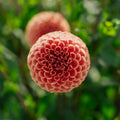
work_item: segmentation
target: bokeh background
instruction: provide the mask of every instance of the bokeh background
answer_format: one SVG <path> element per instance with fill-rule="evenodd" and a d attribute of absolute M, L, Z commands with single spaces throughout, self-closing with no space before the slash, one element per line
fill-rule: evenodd
<path fill-rule="evenodd" d="M 0 0 L 0 120 L 120 120 L 120 0 Z M 85 81 L 81 85 L 70 92 L 58 94 L 54 93 L 49 93 L 42 89 L 34 83 L 30 76 L 26 61 L 28 53 L 30 48 L 27 44 L 25 36 L 25 29 L 28 22 L 32 17 L 32 16 L 42 11 L 53 11 L 60 12 L 68 21 L 71 27 L 72 33 L 76 35 L 82 39 L 86 44 L 89 50 L 91 58 L 91 67 L 88 75 Z"/>

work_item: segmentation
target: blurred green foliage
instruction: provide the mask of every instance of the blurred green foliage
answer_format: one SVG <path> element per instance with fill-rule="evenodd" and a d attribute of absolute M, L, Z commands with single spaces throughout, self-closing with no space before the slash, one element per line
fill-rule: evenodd
<path fill-rule="evenodd" d="M 120 120 L 120 0 L 2 0 L 0 3 L 0 120 L 65 120 Z M 30 48 L 27 44 L 25 36 L 25 30 L 27 22 L 32 18 L 32 16 L 41 11 L 54 11 L 59 12 L 65 16 L 69 23 L 71 27 L 72 33 L 76 35 L 82 39 L 86 44 L 89 50 L 91 58 L 91 67 L 88 75 L 85 81 L 77 88 L 72 91 L 67 93 L 57 94 L 52 94 L 45 91 L 36 85 L 32 80 L 30 76 L 26 61 L 28 52 Z"/>

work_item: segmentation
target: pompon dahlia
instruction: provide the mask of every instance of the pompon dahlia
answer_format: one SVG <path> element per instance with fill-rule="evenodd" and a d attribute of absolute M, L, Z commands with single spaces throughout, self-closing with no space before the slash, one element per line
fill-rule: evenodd
<path fill-rule="evenodd" d="M 32 78 L 39 86 L 47 91 L 52 92 L 66 92 L 70 91 L 74 88 L 79 86 L 84 80 L 87 75 L 88 72 L 90 67 L 90 59 L 89 55 L 88 50 L 85 44 L 81 39 L 74 35 L 70 33 L 66 32 L 62 32 L 58 31 L 59 32 L 52 32 L 42 36 L 39 39 L 32 47 L 29 53 L 27 60 L 28 65 Z"/>
<path fill-rule="evenodd" d="M 43 12 L 36 14 L 28 23 L 26 29 L 26 34 L 27 40 L 30 46 L 32 46 L 38 39 L 38 38 L 44 34 L 55 31 L 65 31 L 70 32 L 70 27 L 67 21 L 60 13 L 50 12 Z"/>

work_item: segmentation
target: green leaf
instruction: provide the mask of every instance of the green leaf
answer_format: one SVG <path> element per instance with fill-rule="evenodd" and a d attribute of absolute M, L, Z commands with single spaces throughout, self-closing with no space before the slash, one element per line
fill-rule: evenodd
<path fill-rule="evenodd" d="M 24 0 L 18 0 L 18 2 L 20 5 L 24 5 Z"/>
<path fill-rule="evenodd" d="M 27 107 L 28 107 L 32 115 L 34 113 L 35 105 L 36 105 L 35 102 L 30 94 L 27 94 L 25 98 L 25 101 L 24 102 Z"/>
<path fill-rule="evenodd" d="M 104 20 L 107 20 L 108 18 L 108 13 L 104 11 L 103 12 L 103 16 Z"/>
<path fill-rule="evenodd" d="M 105 102 L 104 103 L 102 107 L 102 112 L 104 116 L 107 120 L 111 120 L 113 117 L 115 113 L 115 108 L 112 104 Z"/>
<path fill-rule="evenodd" d="M 111 87 L 106 90 L 108 98 L 114 100 L 115 96 L 115 89 Z"/>
<path fill-rule="evenodd" d="M 115 39 L 113 42 L 113 46 L 116 47 L 120 47 L 120 39 Z"/>
<path fill-rule="evenodd" d="M 113 120 L 120 120 L 120 115 L 119 115 Z"/>
<path fill-rule="evenodd" d="M 7 81 L 4 83 L 4 92 L 11 92 L 9 91 L 13 92 L 17 92 L 19 89 L 18 85 L 14 83 Z"/>
<path fill-rule="evenodd" d="M 42 102 L 39 104 L 38 105 L 37 114 L 36 112 L 37 117 L 41 117 L 45 111 L 47 107 L 46 103 L 44 102 Z"/>
<path fill-rule="evenodd" d="M 79 4 L 75 6 L 72 11 L 71 16 L 71 20 L 73 21 L 79 19 L 80 15 L 82 14 L 84 10 L 83 7 L 83 3 L 81 2 L 79 3 L 77 3 Z"/>
<path fill-rule="evenodd" d="M 0 54 L 3 50 L 3 47 L 1 43 L 0 46 Z"/>
<path fill-rule="evenodd" d="M 28 0 L 28 5 L 30 6 L 34 6 L 39 3 L 38 2 L 37 0 Z"/>
<path fill-rule="evenodd" d="M 113 22 L 107 21 L 106 22 L 100 23 L 99 26 L 99 30 L 102 34 L 111 36 L 115 36 L 117 32 L 116 33 L 116 28 L 114 26 Z"/>

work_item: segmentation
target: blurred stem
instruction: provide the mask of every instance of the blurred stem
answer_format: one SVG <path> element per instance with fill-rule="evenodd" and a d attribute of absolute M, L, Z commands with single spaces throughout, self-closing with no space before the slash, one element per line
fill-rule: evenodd
<path fill-rule="evenodd" d="M 23 83 L 27 91 L 27 93 L 28 91 L 30 95 L 31 93 L 31 95 L 35 101 L 35 102 L 39 101 L 39 98 L 38 97 L 31 87 L 29 83 L 29 81 L 26 70 L 26 60 L 28 51 L 21 43 L 20 46 L 18 49 L 17 51 L 16 49 L 16 54 L 18 59 L 18 63 L 20 71 L 22 78 Z M 16 38 L 17 37 L 13 34 L 12 34 L 15 40 L 16 39 L 16 42 L 18 38 Z"/>
<path fill-rule="evenodd" d="M 10 81 L 9 77 L 0 69 L 0 72 L 3 77 L 7 80 Z"/>
<path fill-rule="evenodd" d="M 3 66 L 4 66 L 7 73 L 8 75 L 10 73 L 9 69 L 5 61 L 1 55 L 0 56 L 0 60 Z"/>
<path fill-rule="evenodd" d="M 7 14 L 1 2 L 0 5 L 0 11 L 1 17 L 2 15 L 5 20 L 6 20 L 7 16 L 5 15 Z"/>
<path fill-rule="evenodd" d="M 116 86 L 115 91 L 115 98 L 114 103 L 116 107 L 116 112 L 113 118 L 113 120 L 119 115 L 120 115 L 120 101 L 119 88 L 120 86 Z M 119 84 L 120 76 L 118 72 L 119 69 L 120 71 L 120 67 L 116 67 L 118 68 L 115 68 L 114 73 L 114 78 L 115 82 Z"/>
<path fill-rule="evenodd" d="M 35 120 L 35 116 L 30 113 L 28 108 L 26 107 L 24 103 L 24 99 L 23 99 L 21 94 L 19 93 L 21 92 L 15 92 L 16 95 L 19 101 L 19 102 L 21 105 L 24 111 L 27 115 L 29 120 Z"/>
<path fill-rule="evenodd" d="M 74 34 L 76 34 L 75 30 L 76 26 L 76 22 L 74 20 L 70 20 L 71 24 L 70 22 L 71 26 L 71 32 Z M 71 8 L 72 11 L 74 7 L 74 5 L 73 0 L 69 0 Z"/>
<path fill-rule="evenodd" d="M 96 21 L 94 25 L 92 33 L 92 37 L 91 42 L 95 41 L 94 40 L 95 35 L 97 31 L 98 26 L 100 21 L 100 19 L 102 15 L 102 13 L 106 3 L 106 0 L 103 0 L 101 6 L 101 10 L 97 17 Z"/>
<path fill-rule="evenodd" d="M 35 92 L 33 92 L 32 88 L 30 87 L 30 85 L 29 85 L 29 81 L 26 75 L 27 74 L 25 70 L 25 59 L 24 59 L 23 55 L 21 55 L 19 56 L 19 68 L 20 68 L 21 74 L 22 75 L 22 80 L 23 80 L 23 82 L 28 92 L 32 95 L 33 98 L 36 102 L 38 99 L 37 95 L 35 94 Z M 22 53 L 21 53 L 22 54 Z"/>
<path fill-rule="evenodd" d="M 80 116 L 79 113 L 79 106 L 80 102 L 79 99 L 80 101 L 79 97 L 80 99 L 81 90 L 81 86 L 79 87 L 74 90 L 73 99 L 73 104 L 72 108 L 74 113 L 76 114 L 74 115 Z"/>
<path fill-rule="evenodd" d="M 27 116 L 29 120 L 35 120 L 35 117 L 34 116 L 30 114 L 29 109 L 25 106 L 23 97 L 22 96 L 20 93 L 21 92 L 15 92 L 15 94 L 19 102 Z M 8 78 L 10 77 L 0 69 L 0 72 L 6 81 L 8 81 L 12 82 L 12 80 Z"/>
<path fill-rule="evenodd" d="M 71 9 L 73 9 L 73 0 L 68 0 L 70 1 Z"/>
<path fill-rule="evenodd" d="M 91 45 L 95 47 L 92 48 L 92 54 L 91 58 L 93 58 L 95 55 L 97 50 L 95 49 L 99 48 L 98 45 L 99 47 L 99 42 L 101 41 L 97 40 L 96 42 L 95 38 L 95 34 L 96 36 L 98 26 L 101 19 L 102 13 L 104 8 L 106 4 L 106 1 L 108 0 L 103 0 L 101 4 L 101 10 L 97 17 L 96 21 L 93 27 L 91 41 Z"/>
<path fill-rule="evenodd" d="M 62 13 L 61 8 L 61 0 L 57 0 L 57 7 L 59 12 Z"/>
<path fill-rule="evenodd" d="M 11 2 L 15 7 L 17 15 L 21 14 L 20 13 L 20 9 L 21 11 L 20 6 L 18 3 L 19 2 L 15 0 L 11 0 Z"/>
<path fill-rule="evenodd" d="M 59 119 L 62 120 L 63 120 L 63 111 L 64 113 L 63 106 L 63 95 L 59 93 L 57 95 L 57 99 L 58 109 Z"/>

